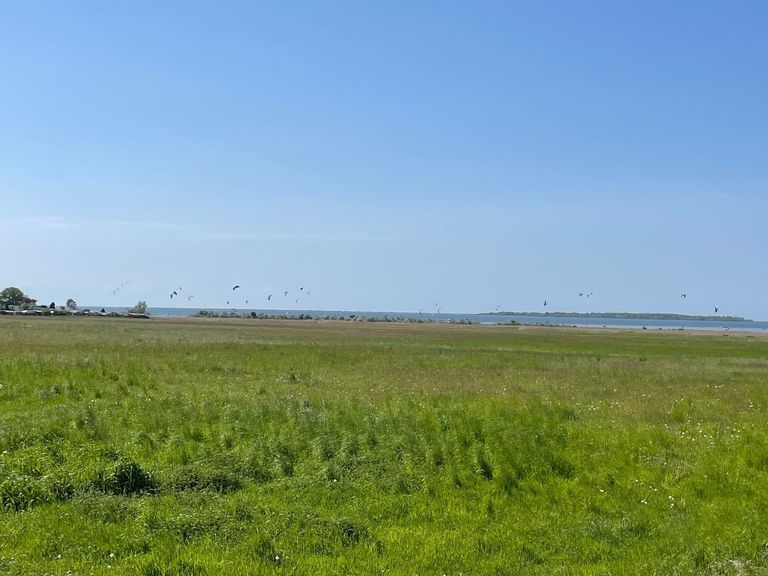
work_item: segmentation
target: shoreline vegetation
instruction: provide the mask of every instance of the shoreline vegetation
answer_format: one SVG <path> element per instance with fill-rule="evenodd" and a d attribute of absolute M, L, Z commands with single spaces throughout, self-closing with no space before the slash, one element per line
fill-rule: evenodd
<path fill-rule="evenodd" d="M 501 311 L 497 312 L 487 312 L 486 315 L 499 316 L 555 317 L 574 318 L 626 319 L 641 320 L 672 320 L 695 321 L 717 321 L 740 322 L 754 322 L 754 320 L 738 316 L 704 315 L 691 315 L 668 313 L 641 313 L 619 312 L 591 312 L 587 313 L 569 312 L 518 312 Z"/>
<path fill-rule="evenodd" d="M 484 323 L 470 317 L 442 319 L 401 315 L 370 316 L 364 313 L 356 314 L 337 314 L 298 312 L 294 314 L 288 313 L 273 314 L 253 311 L 219 310 L 201 309 L 184 317 L 193 318 L 241 319 L 301 321 L 315 320 L 380 323 L 425 324 L 479 325 Z M 520 326 L 577 327 L 574 323 L 552 323 L 546 320 L 550 318 L 626 319 L 637 320 L 717 321 L 738 322 L 748 324 L 755 320 L 734 316 L 705 316 L 653 313 L 614 313 L 506 312 L 486 312 L 467 316 L 521 316 L 544 319 L 542 322 L 523 323 L 512 319 L 494 323 L 499 325 Z M 99 310 L 88 308 L 73 310 L 37 307 L 23 310 L 0 310 L 0 315 L 20 316 L 75 317 L 139 318 L 144 319 L 165 317 L 161 314 L 157 315 L 151 314 L 149 308 L 145 307 L 138 311 L 134 307 L 125 312 Z"/>
<path fill-rule="evenodd" d="M 417 318 L 402 316 L 388 316 L 378 317 L 353 314 L 345 315 L 334 315 L 330 314 L 316 315 L 306 313 L 290 314 L 270 314 L 254 312 L 246 312 L 240 313 L 233 311 L 226 311 L 220 312 L 202 309 L 190 316 L 194 318 L 244 318 L 266 320 L 326 320 L 360 322 L 400 323 L 423 324 L 439 323 L 450 324 L 471 325 L 480 323 L 467 319 L 441 321 L 428 318 Z M 511 321 L 505 324 L 518 325 L 519 323 Z"/>

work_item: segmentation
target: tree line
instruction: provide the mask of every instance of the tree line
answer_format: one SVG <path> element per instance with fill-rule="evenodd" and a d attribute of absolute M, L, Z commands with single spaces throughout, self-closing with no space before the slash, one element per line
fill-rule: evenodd
<path fill-rule="evenodd" d="M 0 293 L 0 309 L 8 309 L 12 307 L 19 307 L 23 309 L 28 309 L 36 306 L 37 300 L 27 295 L 20 288 L 13 286 L 4 288 Z M 66 306 L 59 307 L 60 309 L 77 310 L 77 304 L 75 300 L 71 298 L 66 301 Z M 55 302 L 51 302 L 48 306 L 42 305 L 42 307 L 47 307 L 51 309 L 57 308 Z"/>

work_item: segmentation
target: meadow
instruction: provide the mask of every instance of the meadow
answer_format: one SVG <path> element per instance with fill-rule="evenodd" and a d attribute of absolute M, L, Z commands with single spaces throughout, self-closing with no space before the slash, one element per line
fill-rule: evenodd
<path fill-rule="evenodd" d="M 143 576 L 277 574 L 507 575 L 518 574 L 768 574 L 768 340 L 758 336 L 481 326 L 405 325 L 340 322 L 194 319 L 0 318 L 0 575 L 44 575 L 138 574 Z"/>

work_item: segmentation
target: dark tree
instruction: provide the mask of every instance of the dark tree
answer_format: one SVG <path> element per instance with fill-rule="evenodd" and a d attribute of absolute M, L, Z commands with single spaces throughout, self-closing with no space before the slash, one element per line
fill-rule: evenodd
<path fill-rule="evenodd" d="M 24 302 L 26 297 L 20 289 L 16 287 L 8 287 L 0 292 L 0 306 L 7 308 L 10 306 L 19 306 Z"/>

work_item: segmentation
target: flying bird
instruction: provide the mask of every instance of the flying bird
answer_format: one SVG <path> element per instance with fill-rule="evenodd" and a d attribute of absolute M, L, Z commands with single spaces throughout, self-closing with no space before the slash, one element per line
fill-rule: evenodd
<path fill-rule="evenodd" d="M 129 284 L 129 282 L 127 281 L 123 281 L 120 286 L 123 287 Z"/>
<path fill-rule="evenodd" d="M 120 290 L 118 287 L 117 289 L 113 290 L 113 295 L 114 295 L 120 292 Z"/>
<path fill-rule="evenodd" d="M 289 291 L 287 290 L 285 290 L 284 293 L 284 297 L 287 297 Z"/>
<path fill-rule="evenodd" d="M 687 299 L 687 295 L 686 293 L 682 293 L 681 296 L 681 298 L 685 299 L 686 297 Z"/>
<path fill-rule="evenodd" d="M 719 308 L 720 307 L 716 306 L 714 308 L 714 313 L 717 314 L 719 310 Z"/>
<path fill-rule="evenodd" d="M 173 291 L 170 295 L 170 298 L 172 299 L 175 297 L 173 296 L 178 296 L 178 295 L 177 291 Z"/>
<path fill-rule="evenodd" d="M 195 296 L 192 295 L 188 296 L 188 300 L 189 302 L 192 298 L 193 300 L 193 297 Z"/>
<path fill-rule="evenodd" d="M 237 284 L 232 287 L 232 291 L 234 291 L 239 288 L 240 288 L 240 285 L 237 285 Z"/>
<path fill-rule="evenodd" d="M 548 301 L 546 299 L 543 304 L 545 307 L 548 305 Z"/>
<path fill-rule="evenodd" d="M 269 294 L 267 297 L 268 301 L 270 301 L 272 297 L 272 294 Z"/>

